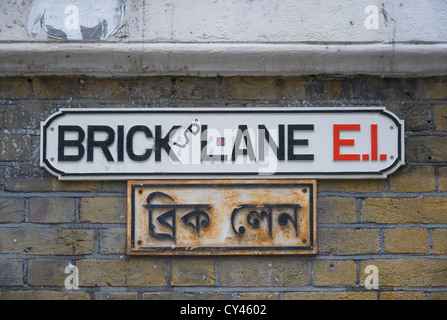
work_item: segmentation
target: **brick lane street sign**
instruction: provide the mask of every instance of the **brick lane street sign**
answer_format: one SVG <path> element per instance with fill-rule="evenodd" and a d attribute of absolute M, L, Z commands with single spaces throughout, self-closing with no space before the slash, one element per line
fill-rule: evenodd
<path fill-rule="evenodd" d="M 41 124 L 41 165 L 62 180 L 119 180 L 142 179 L 273 179 L 306 178 L 310 179 L 341 178 L 384 178 L 404 163 L 404 122 L 383 107 L 366 107 L 270 108 L 201 108 L 187 109 L 181 108 L 61 109 Z"/>

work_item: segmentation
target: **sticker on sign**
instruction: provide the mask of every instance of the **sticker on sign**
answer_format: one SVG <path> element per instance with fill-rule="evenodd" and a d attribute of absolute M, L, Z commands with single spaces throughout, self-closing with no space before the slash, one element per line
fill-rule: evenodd
<path fill-rule="evenodd" d="M 250 178 L 384 178 L 404 163 L 404 122 L 384 108 L 374 107 L 322 108 L 256 108 L 234 109 L 213 108 L 177 109 L 158 108 L 118 109 L 61 109 L 41 124 L 41 165 L 61 180 L 126 180 L 133 179 L 200 178 L 204 179 L 229 178 L 243 179 Z"/>

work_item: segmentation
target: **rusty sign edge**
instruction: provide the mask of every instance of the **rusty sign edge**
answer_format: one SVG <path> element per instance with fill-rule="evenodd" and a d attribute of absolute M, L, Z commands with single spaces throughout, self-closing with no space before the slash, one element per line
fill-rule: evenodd
<path fill-rule="evenodd" d="M 191 256 L 244 255 L 258 256 L 259 255 L 312 255 L 317 253 L 317 181 L 314 179 L 292 179 L 260 180 L 256 179 L 250 180 L 229 180 L 225 179 L 211 180 L 203 180 L 196 179 L 192 180 L 127 180 L 127 238 L 127 255 L 134 256 Z M 228 247 L 179 247 L 171 248 L 167 247 L 146 249 L 142 250 L 132 250 L 133 232 L 134 225 L 133 202 L 133 193 L 137 187 L 164 185 L 162 186 L 189 185 L 200 185 L 211 186 L 215 185 L 242 186 L 249 186 L 276 185 L 280 186 L 289 185 L 299 186 L 307 185 L 311 187 L 309 199 L 309 204 L 311 209 L 309 213 L 310 225 L 310 243 L 306 246 L 274 246 L 240 247 L 236 248 Z"/>

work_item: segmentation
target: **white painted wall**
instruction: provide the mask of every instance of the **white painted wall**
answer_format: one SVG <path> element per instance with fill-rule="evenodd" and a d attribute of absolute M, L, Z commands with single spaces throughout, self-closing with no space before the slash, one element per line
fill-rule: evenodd
<path fill-rule="evenodd" d="M 183 74 L 201 75 L 260 74 L 361 73 L 401 75 L 416 74 L 447 74 L 447 1 L 442 0 L 205 0 L 126 0 L 125 23 L 116 34 L 101 42 L 84 41 L 70 42 L 48 38 L 45 32 L 41 32 L 38 39 L 34 39 L 27 33 L 27 23 L 32 1 L 18 0 L 0 1 L 0 72 L 4 74 L 22 74 L 35 73 L 52 74 L 80 72 L 103 75 L 132 74 Z M 372 13 L 364 10 L 369 6 L 377 7 L 377 27 L 370 30 L 364 26 Z M 95 55 L 101 55 L 100 63 L 93 63 Z"/>

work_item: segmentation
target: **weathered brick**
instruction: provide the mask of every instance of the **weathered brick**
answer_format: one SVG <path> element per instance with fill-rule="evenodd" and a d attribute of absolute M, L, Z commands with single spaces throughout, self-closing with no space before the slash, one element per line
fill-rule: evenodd
<path fill-rule="evenodd" d="M 23 222 L 25 219 L 25 202 L 23 198 L 16 198 L 0 197 L 0 223 L 17 222 Z"/>
<path fill-rule="evenodd" d="M 103 184 L 103 191 L 106 192 L 119 192 L 123 193 L 127 192 L 127 181 L 104 181 Z"/>
<path fill-rule="evenodd" d="M 99 190 L 100 184 L 98 181 L 60 181 L 42 168 L 30 166 L 15 166 L 11 167 L 5 167 L 4 177 L 5 179 L 5 185 L 4 187 L 6 191 L 32 192 L 43 191 L 64 191 L 79 192 L 83 191 L 88 192 L 95 192 Z"/>
<path fill-rule="evenodd" d="M 447 157 L 447 148 L 444 147 L 447 145 L 447 136 L 412 136 L 406 138 L 406 151 L 405 149 L 406 158 L 405 158 L 407 162 L 430 162 L 428 163 L 444 162 Z"/>
<path fill-rule="evenodd" d="M 388 253 L 429 253 L 429 235 L 427 229 L 417 228 L 397 228 L 395 229 L 386 229 L 384 232 L 384 251 Z"/>
<path fill-rule="evenodd" d="M 49 103 L 45 104 L 39 103 L 34 103 L 28 104 L 5 106 L 5 124 L 6 128 L 11 129 L 16 129 L 39 130 L 40 128 L 40 122 L 46 120 L 50 115 L 58 110 L 58 106 Z"/>
<path fill-rule="evenodd" d="M 121 259 L 117 260 L 101 259 L 102 260 L 95 259 L 83 260 L 77 261 L 76 265 L 79 271 L 79 287 L 112 286 L 124 287 L 153 286 L 167 286 L 167 263 L 165 260 L 149 258 L 132 258 L 130 259 Z"/>
<path fill-rule="evenodd" d="M 230 292 L 208 292 L 204 291 L 198 292 L 189 292 L 173 291 L 168 292 L 148 292 L 143 294 L 142 299 L 145 300 L 230 300 L 233 298 L 233 294 Z"/>
<path fill-rule="evenodd" d="M 394 173 L 389 177 L 390 191 L 397 192 L 426 192 L 435 190 L 435 167 L 429 166 L 405 166 Z M 415 180 L 418 183 L 414 183 Z"/>
<path fill-rule="evenodd" d="M 295 77 L 225 77 L 223 80 L 223 97 L 229 99 L 235 99 L 254 100 L 258 99 L 265 100 L 291 100 L 296 99 L 301 100 L 310 98 L 310 94 L 308 90 L 308 83 L 305 78 Z"/>
<path fill-rule="evenodd" d="M 441 287 L 447 285 L 447 260 L 443 259 L 427 259 L 421 258 L 419 259 L 386 259 L 364 260 L 360 262 L 360 270 L 365 270 L 367 265 L 375 265 L 378 269 L 379 285 L 379 289 L 383 287 Z M 360 284 L 364 285 L 367 274 L 362 272 L 360 274 Z"/>
<path fill-rule="evenodd" d="M 380 300 L 426 300 L 424 292 L 416 291 L 384 291 L 386 292 L 381 292 L 380 296 Z"/>
<path fill-rule="evenodd" d="M 438 292 L 430 292 L 430 300 L 447 300 L 447 291 L 440 291 Z"/>
<path fill-rule="evenodd" d="M 151 100 L 156 99 L 169 98 L 171 95 L 172 77 L 146 77 L 144 78 L 137 78 L 131 80 L 130 94 L 130 98 L 132 99 Z"/>
<path fill-rule="evenodd" d="M 356 286 L 357 277 L 356 272 L 357 266 L 354 260 L 316 260 L 312 262 L 312 284 L 315 286 L 347 286 L 351 287 Z"/>
<path fill-rule="evenodd" d="M 238 300 L 251 300 L 253 301 L 258 300 L 256 301 L 265 300 L 280 300 L 280 293 L 278 292 L 241 292 L 237 293 L 236 298 Z M 263 311 L 261 308 L 259 312 Z"/>
<path fill-rule="evenodd" d="M 374 292 L 350 291 L 338 291 L 334 292 L 326 291 L 320 291 L 316 292 L 284 292 L 284 300 L 376 300 L 378 295 Z"/>
<path fill-rule="evenodd" d="M 438 254 L 447 254 L 447 229 L 437 229 L 433 230 L 433 253 Z"/>
<path fill-rule="evenodd" d="M 73 222 L 75 219 L 75 202 L 73 198 L 31 198 L 29 201 L 29 222 L 48 223 L 56 223 Z"/>
<path fill-rule="evenodd" d="M 127 199 L 122 197 L 115 198 L 105 197 L 96 197 L 92 198 L 82 198 L 80 206 L 80 219 L 82 222 L 101 223 L 125 223 L 127 215 Z"/>
<path fill-rule="evenodd" d="M 447 223 L 447 216 L 446 212 L 447 204 L 447 198 L 429 197 L 420 197 L 416 198 L 368 198 L 363 200 L 362 211 L 362 221 L 381 223 Z"/>
<path fill-rule="evenodd" d="M 80 97 L 88 99 L 129 99 L 129 94 L 130 80 L 126 79 L 99 78 L 98 78 L 87 78 L 79 80 L 81 84 L 80 93 Z"/>
<path fill-rule="evenodd" d="M 215 99 L 219 98 L 220 94 L 220 78 L 187 77 L 175 77 L 173 83 L 172 98 L 183 99 Z"/>
<path fill-rule="evenodd" d="M 378 229 L 346 228 L 318 228 L 318 250 L 319 254 L 335 254 L 339 255 L 348 254 L 355 254 L 376 253 L 380 251 L 380 233 Z"/>
<path fill-rule="evenodd" d="M 442 104 L 444 105 L 435 105 L 434 108 L 434 118 L 435 126 L 436 130 L 443 131 L 447 131 L 447 104 Z"/>
<path fill-rule="evenodd" d="M 394 104 L 386 106 L 387 110 L 391 111 L 400 119 L 404 120 L 405 124 L 405 131 L 412 131 L 431 130 L 433 122 L 432 114 L 430 106 L 425 105 L 417 103 L 412 103 L 410 104 Z"/>
<path fill-rule="evenodd" d="M 313 98 L 322 99 L 328 99 L 332 100 L 337 99 L 350 99 L 354 97 L 354 91 L 351 85 L 346 85 L 342 81 L 335 79 L 326 79 L 318 78 L 322 86 L 321 91 L 317 96 L 315 90 L 313 93 Z M 314 84 L 313 88 L 317 87 Z"/>
<path fill-rule="evenodd" d="M 438 100 L 443 100 L 447 99 L 447 82 L 445 77 L 433 77 L 428 79 L 424 79 L 424 81 L 417 81 L 417 88 L 416 86 L 417 94 L 417 99 Z"/>
<path fill-rule="evenodd" d="M 0 286 L 16 286 L 23 285 L 23 262 L 20 260 L 0 260 Z"/>
<path fill-rule="evenodd" d="M 262 258 L 248 257 L 243 259 L 235 258 L 229 258 L 219 261 L 219 279 L 222 286 L 270 286 L 274 287 L 281 286 L 303 286 L 307 285 L 307 261 L 290 258 L 271 258 L 273 257 Z"/>
<path fill-rule="evenodd" d="M 201 258 L 199 259 L 176 259 L 172 261 L 172 268 L 171 285 L 178 286 L 211 286 L 215 284 L 214 267 L 214 261 L 211 259 Z"/>
<path fill-rule="evenodd" d="M 126 247 L 127 243 L 126 230 L 125 228 L 109 228 L 105 229 L 100 229 L 100 241 L 99 239 L 100 246 L 100 254 L 122 254 L 126 253 Z"/>
<path fill-rule="evenodd" d="M 406 81 L 408 78 L 387 78 L 368 76 L 355 76 L 349 77 L 325 75 L 320 75 L 310 78 L 311 98 L 321 100 L 339 100 L 344 101 L 352 99 L 355 100 L 395 100 L 402 101 L 413 99 L 413 92 L 418 81 Z M 402 83 L 403 79 L 406 83 Z"/>
<path fill-rule="evenodd" d="M 64 291 L 42 290 L 20 290 L 16 291 L 12 291 L 0 292 L 0 300 L 90 300 L 90 296 L 89 293 L 82 291 Z"/>
<path fill-rule="evenodd" d="M 34 94 L 37 99 L 49 99 L 59 100 L 64 99 L 75 98 L 79 89 L 79 77 L 66 76 L 62 77 L 58 76 L 53 76 L 49 77 L 33 77 L 33 88 Z"/>
<path fill-rule="evenodd" d="M 438 190 L 441 191 L 447 191 L 447 166 L 443 166 L 438 169 Z"/>
<path fill-rule="evenodd" d="M 138 300 L 138 293 L 136 292 L 95 292 L 94 295 L 94 300 Z"/>
<path fill-rule="evenodd" d="M 331 197 L 318 197 L 317 202 L 317 209 L 318 223 L 345 223 L 356 222 L 356 200 L 353 198 Z"/>
<path fill-rule="evenodd" d="M 28 284 L 32 286 L 50 286 L 65 287 L 65 279 L 72 273 L 66 272 L 65 274 L 65 270 L 69 264 L 73 261 L 66 259 L 62 260 L 58 259 L 30 259 L 28 265 Z"/>
<path fill-rule="evenodd" d="M 29 135 L 7 134 L 0 134 L 0 161 L 23 161 L 30 160 L 31 156 L 31 138 Z"/>
<path fill-rule="evenodd" d="M 27 78 L 21 77 L 2 77 L 0 80 L 0 99 L 9 99 L 13 100 L 18 99 L 27 99 L 29 96 L 29 83 Z"/>
<path fill-rule="evenodd" d="M 0 253 L 35 254 L 68 255 L 76 255 L 89 254 L 93 252 L 94 248 L 93 237 L 94 239 L 93 230 L 77 229 L 45 228 L 0 228 Z"/>

